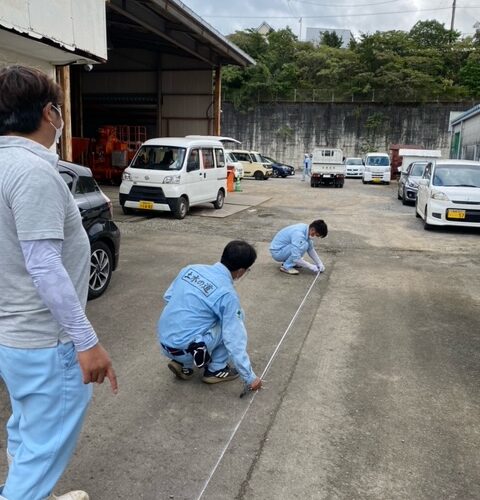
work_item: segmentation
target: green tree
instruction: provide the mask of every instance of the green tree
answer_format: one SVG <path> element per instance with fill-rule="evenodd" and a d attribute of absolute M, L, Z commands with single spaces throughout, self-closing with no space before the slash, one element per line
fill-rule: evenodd
<path fill-rule="evenodd" d="M 329 47 L 336 48 L 341 48 L 343 43 L 343 42 L 342 38 L 338 36 L 338 34 L 334 31 L 326 31 L 322 33 L 321 41 L 321 45 L 325 45 Z"/>
<path fill-rule="evenodd" d="M 460 83 L 466 87 L 475 97 L 480 97 L 480 53 L 477 51 L 471 53 L 468 57 L 466 64 L 461 68 L 459 76 Z"/>
<path fill-rule="evenodd" d="M 429 48 L 433 47 L 438 48 L 443 47 L 458 40 L 461 34 L 457 31 L 452 31 L 446 28 L 444 24 L 434 20 L 429 20 L 425 21 L 418 21 L 410 31 L 410 37 L 418 47 Z"/>

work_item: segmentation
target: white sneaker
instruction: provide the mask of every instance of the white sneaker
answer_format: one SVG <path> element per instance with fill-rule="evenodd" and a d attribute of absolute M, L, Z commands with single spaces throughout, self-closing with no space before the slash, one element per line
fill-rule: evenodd
<path fill-rule="evenodd" d="M 282 266 L 280 267 L 280 271 L 290 275 L 298 275 L 299 273 L 299 271 L 293 268 L 288 268 L 288 269 Z"/>
<path fill-rule="evenodd" d="M 89 500 L 89 496 L 86 492 L 78 490 L 74 491 L 72 491 L 63 495 L 57 496 L 56 496 L 52 494 L 47 500 Z"/>

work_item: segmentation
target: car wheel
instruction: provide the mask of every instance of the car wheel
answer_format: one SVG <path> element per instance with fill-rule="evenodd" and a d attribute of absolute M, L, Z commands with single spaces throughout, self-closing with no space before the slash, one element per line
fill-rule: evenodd
<path fill-rule="evenodd" d="M 402 197 L 401 193 L 400 195 L 400 190 L 397 190 L 397 199 L 399 200 L 403 200 Z"/>
<path fill-rule="evenodd" d="M 362 183 L 365 184 L 366 184 L 366 182 L 362 177 Z"/>
<path fill-rule="evenodd" d="M 256 171 L 254 174 L 254 178 L 257 180 L 263 180 L 264 178 L 264 176 L 262 172 L 260 171 Z"/>
<path fill-rule="evenodd" d="M 88 297 L 90 300 L 98 298 L 104 293 L 108 286 L 111 278 L 113 267 L 113 262 L 111 250 L 104 242 L 98 241 L 91 246 L 90 274 L 89 281 L 89 288 Z"/>
<path fill-rule="evenodd" d="M 188 206 L 188 200 L 183 196 L 182 196 L 176 200 L 173 210 L 172 210 L 175 218 L 180 220 L 185 218 L 188 212 L 189 207 Z"/>
<path fill-rule="evenodd" d="M 135 213 L 133 209 L 129 207 L 125 207 L 125 205 L 122 205 L 122 210 L 125 215 L 131 215 Z"/>
<path fill-rule="evenodd" d="M 280 177 L 285 178 L 288 176 L 285 174 Z"/>
<path fill-rule="evenodd" d="M 432 225 L 428 224 L 427 221 L 427 206 L 425 206 L 424 217 L 423 221 L 424 225 L 424 229 L 427 230 L 428 230 L 432 229 Z"/>
<path fill-rule="evenodd" d="M 402 203 L 403 205 L 407 205 L 408 204 L 407 197 L 405 191 L 406 190 L 403 190 L 403 194 L 401 198 L 402 199 Z"/>
<path fill-rule="evenodd" d="M 417 218 L 421 218 L 421 216 L 418 211 L 418 205 L 416 201 L 415 203 L 415 215 Z"/>
<path fill-rule="evenodd" d="M 223 190 L 220 189 L 217 194 L 217 197 L 215 202 L 213 202 L 214 208 L 216 209 L 220 209 L 222 208 L 224 204 L 225 196 Z"/>

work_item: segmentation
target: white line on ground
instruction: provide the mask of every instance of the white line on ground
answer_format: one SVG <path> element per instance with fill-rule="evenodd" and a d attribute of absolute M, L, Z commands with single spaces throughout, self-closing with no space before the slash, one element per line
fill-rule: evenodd
<path fill-rule="evenodd" d="M 240 418 L 238 422 L 234 428 L 219 457 L 208 477 L 204 484 L 204 485 L 197 498 L 197 500 L 201 499 L 223 458 L 251 406 L 256 396 L 257 392 L 254 392 Z M 295 321 L 315 284 L 320 274 L 318 272 L 306 293 L 303 299 L 292 318 L 288 326 L 277 345 L 269 360 L 260 377 L 263 380 L 271 365 L 281 345 Z"/>

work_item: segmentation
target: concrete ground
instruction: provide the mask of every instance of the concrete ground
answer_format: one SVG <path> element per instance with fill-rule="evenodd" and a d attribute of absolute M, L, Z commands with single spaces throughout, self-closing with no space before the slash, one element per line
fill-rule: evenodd
<path fill-rule="evenodd" d="M 270 198 L 264 203 L 223 218 L 189 216 L 181 222 L 167 214 L 127 217 L 120 213 L 114 187 L 105 189 L 116 203 L 115 216 L 122 231 L 121 262 L 104 297 L 88 303 L 88 315 L 112 357 L 120 380 L 120 393 L 114 398 L 105 384 L 98 387 L 74 459 L 57 487 L 58 492 L 81 487 L 89 492 L 92 500 L 235 499 L 480 499 L 480 398 L 479 394 L 480 368 L 479 319 L 480 315 L 479 232 L 466 230 L 424 230 L 412 207 L 404 207 L 396 198 L 396 183 L 386 186 L 363 185 L 359 180 L 347 180 L 345 189 L 313 188 L 296 178 L 242 182 L 245 195 Z M 232 238 L 243 238 L 255 244 L 260 257 L 250 273 L 238 283 L 249 335 L 249 353 L 256 372 L 261 374 L 287 331 L 265 377 L 265 390 L 239 399 L 242 384 L 238 381 L 210 387 L 199 380 L 175 381 L 157 347 L 154 327 L 162 308 L 162 294 L 181 267 L 191 262 L 214 263 L 225 245 Z M 269 241 L 282 226 L 324 217 L 331 231 L 327 239 L 315 242 L 327 270 L 316 282 L 293 323 L 293 319 L 315 278 L 309 272 L 291 277 L 280 273 L 268 254 Z M 3 387 L 0 391 L 0 421 L 8 418 L 8 400 Z M 0 464 L 2 478 L 7 464 Z"/>

